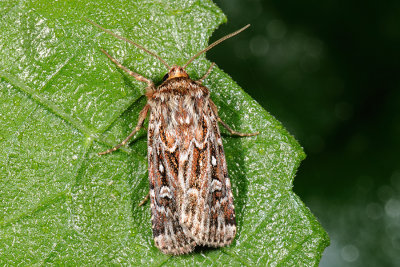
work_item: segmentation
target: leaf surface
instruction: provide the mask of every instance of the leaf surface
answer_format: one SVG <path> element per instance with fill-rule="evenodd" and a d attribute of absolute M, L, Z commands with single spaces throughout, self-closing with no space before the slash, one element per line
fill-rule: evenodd
<path fill-rule="evenodd" d="M 189 266 L 195 264 L 220 265 L 317 265 L 324 249 L 330 243 L 327 235 L 310 212 L 291 190 L 296 170 L 305 156 L 300 146 L 281 124 L 254 101 L 223 71 L 215 67 L 205 83 L 219 109 L 220 117 L 236 130 L 244 132 L 261 131 L 257 137 L 237 138 L 224 133 L 224 146 L 234 194 L 238 225 L 238 234 L 231 246 L 219 249 L 199 248 L 192 254 L 176 257 L 162 255 L 153 244 L 149 204 L 138 208 L 138 204 L 148 191 L 146 131 L 141 129 L 129 146 L 109 155 L 99 157 L 96 153 L 114 146 L 127 136 L 136 125 L 138 114 L 145 104 L 144 91 L 145 85 L 122 72 L 98 50 L 103 48 L 129 68 L 159 83 L 167 70 L 159 61 L 136 48 L 98 30 L 83 19 L 88 18 L 113 31 L 134 41 L 155 52 L 170 64 L 183 64 L 194 54 L 207 46 L 211 33 L 226 19 L 221 10 L 210 1 L 117 1 L 53 1 L 2 1 L 0 8 L 3 18 L 0 22 L 0 121 L 0 244 L 0 263 L 9 265 L 54 264 L 82 265 L 112 264 Z M 188 67 L 188 73 L 194 79 L 201 77 L 211 64 L 203 55 Z"/>

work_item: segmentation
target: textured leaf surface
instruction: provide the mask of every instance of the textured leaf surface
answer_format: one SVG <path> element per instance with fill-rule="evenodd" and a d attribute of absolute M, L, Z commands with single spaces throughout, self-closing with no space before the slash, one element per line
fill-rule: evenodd
<path fill-rule="evenodd" d="M 145 85 L 131 78 L 116 68 L 98 49 L 103 48 L 130 68 L 159 83 L 167 70 L 157 60 L 129 45 L 97 30 L 83 19 L 89 18 L 119 34 L 136 41 L 158 54 L 170 64 L 182 64 L 191 56 L 206 46 L 213 31 L 226 20 L 221 10 L 209 1 L 106 1 L 44 1 L 1 1 L 0 10 L 3 18 L 0 23 L 0 136 L 0 265 L 54 264 L 83 265 L 111 264 L 154 265 L 166 264 L 179 266 L 196 264 L 219 265 L 317 265 L 322 252 L 329 242 L 327 235 L 310 212 L 291 190 L 296 170 L 304 156 L 300 146 L 275 119 L 264 110 L 221 70 L 216 67 L 205 83 L 210 89 L 223 119 L 235 129 L 245 132 L 261 131 L 257 137 L 241 138 L 224 135 L 224 145 L 234 193 L 239 233 L 231 246 L 220 249 L 198 249 L 190 255 L 172 257 L 161 254 L 153 244 L 151 229 L 149 204 L 138 208 L 138 204 L 148 191 L 146 147 L 146 131 L 141 129 L 129 146 L 110 155 L 99 157 L 96 152 L 103 151 L 120 142 L 136 125 L 138 113 L 145 104 L 143 94 Z M 202 77 L 210 64 L 204 55 L 187 68 L 192 78 Z"/>

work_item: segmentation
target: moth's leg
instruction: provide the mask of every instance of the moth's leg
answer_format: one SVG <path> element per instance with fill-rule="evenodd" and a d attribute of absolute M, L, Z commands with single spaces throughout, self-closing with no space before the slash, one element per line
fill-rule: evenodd
<path fill-rule="evenodd" d="M 209 99 L 210 105 L 212 110 L 218 121 L 219 122 L 228 130 L 230 134 L 234 135 L 243 136 L 254 136 L 259 134 L 259 132 L 249 133 L 243 133 L 235 131 L 228 126 L 218 115 L 218 110 L 216 106 L 211 99 Z"/>
<path fill-rule="evenodd" d="M 141 206 L 145 204 L 148 200 L 150 196 L 150 191 L 145 197 L 139 204 L 138 206 Z"/>
<path fill-rule="evenodd" d="M 198 83 L 202 83 L 207 77 L 211 72 L 213 68 L 215 65 L 214 61 L 210 66 L 208 70 L 203 76 L 204 77 L 202 77 L 198 80 L 197 81 Z"/>
<path fill-rule="evenodd" d="M 140 130 L 140 129 L 143 125 L 145 119 L 146 119 L 149 108 L 149 105 L 145 104 L 147 105 L 140 111 L 138 122 L 135 128 L 128 136 L 128 137 L 119 144 L 116 146 L 103 152 L 98 153 L 98 155 L 102 155 L 114 152 L 122 146 L 126 144 L 135 134 L 136 132 Z"/>
<path fill-rule="evenodd" d="M 110 60 L 120 68 L 126 72 L 131 76 L 135 78 L 136 80 L 147 83 L 148 87 L 153 88 L 155 87 L 153 82 L 150 80 L 146 78 L 141 75 L 130 70 L 117 61 L 117 60 L 107 53 L 105 50 L 101 49 L 100 49 Z"/>

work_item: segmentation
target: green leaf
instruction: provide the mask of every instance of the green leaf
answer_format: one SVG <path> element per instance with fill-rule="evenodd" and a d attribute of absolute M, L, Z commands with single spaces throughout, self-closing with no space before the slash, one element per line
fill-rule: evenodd
<path fill-rule="evenodd" d="M 327 235 L 310 212 L 291 190 L 296 170 L 305 156 L 300 146 L 281 124 L 257 104 L 225 73 L 216 67 L 205 82 L 209 89 L 223 119 L 236 130 L 244 132 L 261 131 L 260 136 L 239 138 L 224 134 L 224 145 L 233 188 L 238 224 L 238 234 L 231 246 L 218 249 L 200 248 L 191 254 L 177 257 L 162 255 L 152 242 L 149 202 L 140 208 L 138 204 L 148 191 L 145 129 L 139 132 L 129 146 L 109 155 L 99 157 L 96 153 L 114 146 L 130 133 L 137 121 L 138 113 L 145 104 L 144 91 L 145 85 L 122 72 L 98 50 L 103 48 L 129 68 L 159 83 L 167 70 L 158 60 L 139 50 L 98 30 L 83 19 L 89 18 L 114 32 L 136 41 L 165 59 L 170 65 L 181 64 L 207 45 L 212 32 L 227 19 L 211 1 L 68 1 L 39 1 L 1 1 L 0 8 L 2 16 L 0 38 L 0 146 L 0 265 L 62 264 L 75 265 L 121 264 L 136 265 L 192 265 L 196 264 L 219 265 L 317 265 L 324 249 L 330 243 Z M 203 55 L 188 67 L 189 74 L 195 79 L 203 75 L 211 63 Z"/>

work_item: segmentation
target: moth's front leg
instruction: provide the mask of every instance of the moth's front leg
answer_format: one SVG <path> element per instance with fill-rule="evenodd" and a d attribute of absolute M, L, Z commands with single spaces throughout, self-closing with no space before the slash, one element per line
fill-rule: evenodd
<path fill-rule="evenodd" d="M 136 80 L 147 83 L 147 84 L 149 88 L 153 88 L 155 87 L 153 82 L 152 81 L 137 73 L 130 70 L 126 67 L 124 66 L 120 63 L 103 49 L 100 49 L 116 66 L 120 68 L 126 72 L 131 76 L 135 78 Z"/>
<path fill-rule="evenodd" d="M 196 81 L 201 84 L 207 77 L 211 72 L 212 70 L 215 65 L 214 61 L 210 66 L 206 73 L 198 80 Z"/>

